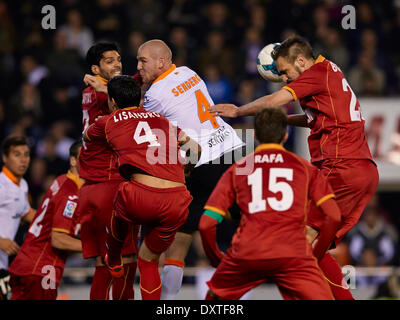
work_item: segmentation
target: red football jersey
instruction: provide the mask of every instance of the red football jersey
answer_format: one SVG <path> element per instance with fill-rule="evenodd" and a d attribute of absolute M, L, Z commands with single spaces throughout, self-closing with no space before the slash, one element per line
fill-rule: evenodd
<path fill-rule="evenodd" d="M 65 261 L 68 255 L 67 251 L 54 248 L 51 245 L 51 231 L 53 230 L 66 233 L 72 236 L 76 236 L 79 230 L 78 217 L 76 209 L 78 205 L 78 194 L 81 183 L 78 177 L 69 172 L 68 173 L 57 177 L 46 193 L 30 225 L 25 239 L 18 253 L 9 268 L 10 272 L 18 276 L 31 275 L 45 276 L 50 274 L 50 269 L 46 266 L 54 266 L 56 273 L 56 282 L 58 283 L 61 278 L 65 265 Z"/>
<path fill-rule="evenodd" d="M 225 215 L 235 199 L 241 210 L 241 219 L 240 224 L 233 238 L 230 253 L 234 258 L 248 260 L 312 256 L 312 250 L 305 237 L 305 230 L 309 201 L 314 201 L 318 206 L 326 200 L 334 197 L 331 187 L 325 178 L 316 167 L 300 157 L 286 150 L 278 144 L 262 144 L 256 148 L 255 152 L 231 166 L 222 176 L 207 202 L 204 208 Z"/>
<path fill-rule="evenodd" d="M 326 159 L 346 158 L 351 159 L 368 159 L 372 160 L 372 158 L 364 131 L 364 120 L 362 117 L 359 101 L 349 85 L 343 74 L 337 65 L 321 56 L 319 56 L 312 67 L 305 71 L 294 81 L 283 87 L 292 93 L 295 100 L 299 99 L 301 107 L 308 117 L 308 125 L 311 130 L 308 140 L 310 154 L 312 163 Z"/>
<path fill-rule="evenodd" d="M 79 157 L 80 176 L 87 181 L 94 182 L 102 182 L 112 180 L 121 180 L 116 164 L 117 158 L 108 145 L 103 143 L 95 142 L 84 142 Z M 110 114 L 108 103 L 108 95 L 97 92 L 90 86 L 83 90 L 82 97 L 83 131 L 84 132 L 88 126 L 95 122 L 95 119 L 100 116 Z M 105 79 L 101 79 L 103 83 L 107 83 Z"/>
<path fill-rule="evenodd" d="M 87 130 L 87 136 L 92 141 L 107 141 L 118 156 L 120 173 L 124 178 L 129 180 L 129 167 L 135 167 L 153 176 L 164 179 L 178 182 L 185 183 L 184 170 L 184 160 L 180 155 L 180 151 L 178 143 L 178 136 L 181 130 L 174 127 L 166 118 L 155 112 L 148 112 L 141 108 L 132 107 L 118 110 L 107 116 L 101 118 Z"/>

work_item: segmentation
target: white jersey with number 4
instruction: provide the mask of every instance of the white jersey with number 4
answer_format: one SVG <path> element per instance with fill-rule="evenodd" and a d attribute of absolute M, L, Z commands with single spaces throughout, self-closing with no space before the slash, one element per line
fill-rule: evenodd
<path fill-rule="evenodd" d="M 212 114 L 207 109 L 214 104 L 209 94 L 206 86 L 203 80 L 192 70 L 185 66 L 179 67 L 172 65 L 169 69 L 157 78 L 145 94 L 144 99 L 144 108 L 148 111 L 158 112 L 164 116 L 171 122 L 183 130 L 189 137 L 197 142 L 201 146 L 202 151 L 200 160 L 196 166 L 203 164 L 218 158 L 226 153 L 244 145 L 243 141 L 240 139 L 233 128 L 219 117 Z"/>

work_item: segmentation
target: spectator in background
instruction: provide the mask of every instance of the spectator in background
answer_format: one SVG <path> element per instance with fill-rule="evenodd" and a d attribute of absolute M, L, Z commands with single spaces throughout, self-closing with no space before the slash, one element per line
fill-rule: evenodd
<path fill-rule="evenodd" d="M 198 1 L 194 0 L 172 0 L 170 4 L 167 7 L 169 8 L 166 15 L 168 23 L 171 25 L 181 25 L 189 29 L 195 27 L 199 18 L 197 14 L 198 10 Z"/>
<path fill-rule="evenodd" d="M 218 66 L 214 64 L 209 64 L 206 68 L 204 72 L 204 77 L 203 79 L 207 87 L 211 97 L 215 104 L 224 102 L 228 102 L 232 100 L 232 87 L 230 81 L 225 77 L 221 75 Z"/>
<path fill-rule="evenodd" d="M 199 51 L 199 55 L 197 60 L 197 64 L 201 73 L 205 75 L 205 70 L 207 69 L 208 65 L 212 64 L 219 63 L 220 69 L 222 75 L 227 77 L 231 80 L 234 80 L 236 73 L 235 74 L 234 54 L 233 50 L 227 46 L 224 36 L 224 34 L 218 31 L 211 31 L 207 36 L 207 41 L 206 46 L 202 47 Z"/>
<path fill-rule="evenodd" d="M 313 36 L 313 40 L 321 41 L 325 36 L 329 27 L 330 20 L 328 11 L 325 4 L 321 4 L 317 6 L 316 6 L 312 14 L 312 22 L 314 30 L 315 30 Z"/>
<path fill-rule="evenodd" d="M 291 0 L 289 4 L 289 8 L 288 9 L 290 13 L 290 23 L 293 28 L 297 30 L 300 34 L 309 39 L 311 39 L 315 31 L 314 30 L 313 26 L 309 23 L 312 19 L 313 9 L 314 4 L 309 0 Z M 326 8 L 323 9 L 326 11 Z"/>
<path fill-rule="evenodd" d="M 21 135 L 26 136 L 32 151 L 35 146 L 38 140 L 42 138 L 44 134 L 44 130 L 36 120 L 32 112 L 24 112 L 20 117 L 11 129 L 11 133 L 15 135 Z"/>
<path fill-rule="evenodd" d="M 69 161 L 69 150 L 70 146 L 74 143 L 74 139 L 70 138 L 68 135 L 71 130 L 72 124 L 68 121 L 62 120 L 54 123 L 51 128 L 49 132 L 50 135 L 55 138 L 56 142 L 56 152 L 58 156 L 62 159 L 67 162 Z"/>
<path fill-rule="evenodd" d="M 3 100 L 0 99 L 0 141 L 1 141 L 6 137 L 7 133 L 8 121 L 6 118 L 6 114 Z"/>
<path fill-rule="evenodd" d="M 236 91 L 235 89 L 236 94 L 233 100 L 235 104 L 240 105 L 244 105 L 256 99 L 256 88 L 255 81 L 251 78 L 246 78 L 240 82 Z M 227 118 L 226 120 L 235 128 L 253 128 L 252 124 L 254 120 L 253 115 L 248 117 L 239 118 L 231 119 Z"/>
<path fill-rule="evenodd" d="M 53 179 L 64 172 L 68 169 L 68 163 L 61 158 L 57 153 L 57 140 L 53 137 L 51 135 L 47 135 L 43 140 L 38 143 L 36 150 L 37 156 L 42 158 L 45 160 L 47 169 L 47 178 L 50 179 L 50 175 Z"/>
<path fill-rule="evenodd" d="M 268 33 L 267 26 L 267 14 L 265 6 L 261 5 L 256 5 L 251 8 L 250 12 L 249 23 L 249 28 L 253 28 L 257 30 L 262 35 L 267 31 Z"/>
<path fill-rule="evenodd" d="M 213 1 L 204 7 L 203 14 L 203 20 L 197 27 L 197 35 L 200 39 L 205 36 L 207 37 L 212 31 L 217 31 L 221 33 L 226 43 L 231 43 L 236 40 L 234 27 L 230 20 L 229 14 L 229 10 L 225 2 L 219 1 Z"/>
<path fill-rule="evenodd" d="M 128 8 L 125 6 L 126 2 L 111 0 L 94 0 L 95 4 L 90 9 L 91 13 L 88 17 L 92 19 L 90 26 L 96 40 L 104 40 L 111 39 L 112 41 L 121 42 L 127 36 L 126 31 L 129 27 L 128 20 Z"/>
<path fill-rule="evenodd" d="M 237 70 L 245 73 L 244 76 L 250 75 L 254 76 L 258 76 L 257 65 L 256 63 L 258 55 L 261 50 L 265 45 L 263 42 L 262 37 L 260 30 L 254 27 L 249 27 L 251 28 L 246 29 L 244 39 L 236 56 L 238 59 L 237 66 Z"/>
<path fill-rule="evenodd" d="M 146 41 L 145 35 L 140 31 L 139 31 L 134 30 L 129 33 L 127 46 L 124 48 L 123 61 L 124 61 L 123 68 L 123 73 L 126 74 L 136 74 L 137 72 L 137 52 L 140 45 Z"/>
<path fill-rule="evenodd" d="M 78 51 L 82 58 L 85 58 L 87 50 L 89 49 L 94 42 L 93 35 L 92 31 L 87 27 L 83 24 L 82 17 L 82 13 L 77 9 L 72 9 L 67 12 L 67 24 L 60 26 L 60 31 L 65 35 L 66 39 L 66 47 L 69 49 L 74 49 Z"/>
<path fill-rule="evenodd" d="M 1 45 L 0 52 L 9 51 L 14 47 L 16 38 L 16 29 L 8 8 L 6 3 L 4 1 L 0 1 L 0 41 Z"/>
<path fill-rule="evenodd" d="M 46 66 L 42 65 L 39 64 L 37 59 L 33 56 L 28 54 L 23 56 L 20 63 L 20 69 L 23 75 L 24 80 L 34 85 L 39 85 L 42 80 L 46 77 L 48 76 L 49 72 L 48 68 Z"/>
<path fill-rule="evenodd" d="M 332 27 L 327 27 L 321 35 L 324 37 L 320 37 L 317 41 L 318 41 L 314 46 L 314 50 L 316 54 L 320 54 L 327 58 L 335 62 L 341 69 L 345 74 L 348 69 L 349 63 L 349 56 L 348 51 L 344 44 L 344 42 L 338 30 Z"/>
<path fill-rule="evenodd" d="M 360 222 L 349 232 L 348 239 L 350 256 L 354 264 L 361 266 L 377 266 L 390 265 L 393 261 L 395 253 L 398 235 L 397 232 L 393 226 L 386 222 L 380 214 L 379 209 L 376 205 L 369 205 L 364 213 Z"/>
<path fill-rule="evenodd" d="M 374 64 L 373 58 L 370 52 L 362 52 L 359 57 L 358 64 L 349 71 L 348 77 L 350 85 L 356 94 L 362 96 L 368 95 L 369 96 L 375 96 L 384 94 L 385 82 L 385 75 L 384 71 Z"/>
<path fill-rule="evenodd" d="M 83 60 L 79 54 L 77 50 L 69 48 L 67 41 L 67 36 L 65 32 L 60 30 L 55 32 L 53 39 L 53 48 L 48 55 L 47 60 L 47 64 L 50 70 L 52 76 L 55 77 L 72 80 L 77 79 L 81 80 L 82 74 L 84 74 Z"/>
<path fill-rule="evenodd" d="M 128 2 L 128 9 L 130 25 L 130 30 L 138 30 L 142 32 L 149 38 L 158 38 L 162 37 L 165 33 L 166 27 L 164 21 L 165 21 L 164 14 L 164 1 L 146 0 L 138 0 L 136 1 Z"/>
<path fill-rule="evenodd" d="M 46 182 L 47 172 L 47 166 L 46 161 L 42 158 L 35 157 L 32 161 L 31 166 L 28 172 L 28 177 L 30 188 L 30 192 L 32 199 L 32 206 L 37 208 L 43 197 L 45 190 L 44 186 Z"/>
<path fill-rule="evenodd" d="M 8 113 L 9 119 L 12 123 L 16 123 L 25 113 L 31 113 L 34 118 L 36 122 L 41 120 L 42 114 L 40 93 L 37 88 L 34 84 L 28 82 L 24 82 L 17 93 L 11 98 L 10 105 L 11 107 Z"/>
<path fill-rule="evenodd" d="M 193 46 L 190 38 L 186 29 L 180 26 L 175 26 L 177 27 L 172 28 L 169 34 L 169 42 L 172 53 L 175 58 L 175 63 L 177 67 L 183 66 L 187 66 L 192 67 L 194 64 L 193 50 Z"/>

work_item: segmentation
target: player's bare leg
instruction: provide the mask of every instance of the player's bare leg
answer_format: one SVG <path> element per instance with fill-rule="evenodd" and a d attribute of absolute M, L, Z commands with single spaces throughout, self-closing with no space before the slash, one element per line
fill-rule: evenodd
<path fill-rule="evenodd" d="M 165 256 L 164 265 L 161 277 L 162 281 L 161 300 L 174 300 L 176 297 L 182 285 L 183 274 L 185 262 L 184 261 L 191 245 L 193 237 L 193 233 L 176 232 L 175 238 L 173 242 L 167 251 Z"/>

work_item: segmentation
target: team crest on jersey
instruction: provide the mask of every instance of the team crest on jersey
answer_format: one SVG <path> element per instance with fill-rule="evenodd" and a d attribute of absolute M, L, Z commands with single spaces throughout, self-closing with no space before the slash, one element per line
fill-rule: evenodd
<path fill-rule="evenodd" d="M 68 200 L 64 210 L 63 215 L 64 216 L 68 218 L 72 218 L 74 213 L 77 206 L 77 203 L 73 201 Z"/>

